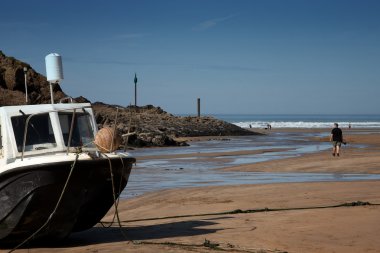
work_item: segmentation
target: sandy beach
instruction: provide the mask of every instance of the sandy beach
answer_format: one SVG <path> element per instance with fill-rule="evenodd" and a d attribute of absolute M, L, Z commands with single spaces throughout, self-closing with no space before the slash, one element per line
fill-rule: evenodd
<path fill-rule="evenodd" d="M 380 181 L 339 182 L 285 183 L 250 185 L 216 186 L 164 190 L 121 201 L 118 208 L 121 229 L 117 222 L 110 224 L 114 216 L 114 208 L 110 211 L 101 224 L 90 230 L 74 234 L 58 245 L 26 247 L 14 252 L 212 252 L 216 251 L 243 252 L 380 252 Z M 378 130 L 365 131 L 344 129 L 348 145 L 342 149 L 341 157 L 332 157 L 330 150 L 289 158 L 222 168 L 226 171 L 299 172 L 339 173 L 359 173 L 380 174 L 380 135 Z M 306 131 L 318 133 L 325 130 L 284 129 L 271 131 Z M 228 156 L 228 153 L 204 154 L 203 159 L 210 159 L 214 156 Z M 310 137 L 315 141 L 327 142 L 326 137 Z M 254 153 L 271 152 L 271 150 L 261 150 Z M 233 156 L 239 155 L 239 151 L 233 151 Z M 245 151 L 241 151 L 245 156 L 250 154 Z M 144 159 L 154 159 L 154 157 L 145 157 Z M 353 143 L 361 147 L 352 147 Z M 3 248 L 0 252 L 8 252 Z"/>

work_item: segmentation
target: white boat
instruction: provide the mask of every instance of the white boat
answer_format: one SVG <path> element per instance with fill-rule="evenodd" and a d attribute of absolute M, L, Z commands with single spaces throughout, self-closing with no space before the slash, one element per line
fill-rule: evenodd
<path fill-rule="evenodd" d="M 75 104 L 54 104 L 11 106 L 0 107 L 0 125 L 1 131 L 0 148 L 0 244 L 14 245 L 30 239 L 34 241 L 45 240 L 57 240 L 67 237 L 70 233 L 91 228 L 102 219 L 126 186 L 135 159 L 126 153 L 101 153 L 94 144 L 94 139 L 97 133 L 97 127 L 91 105 L 87 103 Z"/>

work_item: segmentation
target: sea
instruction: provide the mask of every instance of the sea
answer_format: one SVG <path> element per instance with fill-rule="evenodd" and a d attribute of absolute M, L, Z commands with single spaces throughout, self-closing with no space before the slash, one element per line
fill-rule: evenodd
<path fill-rule="evenodd" d="M 332 128 L 334 123 L 338 123 L 340 127 L 347 128 L 350 126 L 353 128 L 380 128 L 380 114 L 358 114 L 336 115 L 328 114 L 330 115 L 304 114 L 270 114 L 266 115 L 248 114 L 212 114 L 211 116 L 234 124 L 241 127 L 246 128 L 252 127 L 253 128 L 266 128 L 270 124 L 274 128 Z"/>
<path fill-rule="evenodd" d="M 137 158 L 137 162 L 133 169 L 127 186 L 121 196 L 123 198 L 132 198 L 145 193 L 168 189 L 205 186 L 216 186 L 246 184 L 258 184 L 300 182 L 342 181 L 369 180 L 380 180 L 380 174 L 330 173 L 299 173 L 235 172 L 227 172 L 219 169 L 221 168 L 299 156 L 305 154 L 331 149 L 331 145 L 328 141 L 324 143 L 310 140 L 310 137 L 327 137 L 335 121 L 343 128 L 347 128 L 349 123 L 353 129 L 360 129 L 361 134 L 371 133 L 380 131 L 380 115 L 252 115 L 230 114 L 216 114 L 211 116 L 232 123 L 241 127 L 266 128 L 268 123 L 274 128 L 329 128 L 320 133 L 306 132 L 270 131 L 265 135 L 243 136 L 230 137 L 221 140 L 215 139 L 193 142 L 187 147 L 146 148 L 131 150 L 131 155 Z M 214 157 L 210 159 L 203 159 L 196 154 L 202 153 L 227 152 L 243 150 L 251 151 L 251 150 L 278 148 L 278 151 L 260 154 Z M 194 154 L 190 157 L 172 158 L 168 159 L 159 157 L 171 154 Z M 343 147 L 343 156 L 346 149 L 361 148 L 359 144 L 348 144 Z M 156 158 L 139 160 L 142 156 L 153 156 Z"/>

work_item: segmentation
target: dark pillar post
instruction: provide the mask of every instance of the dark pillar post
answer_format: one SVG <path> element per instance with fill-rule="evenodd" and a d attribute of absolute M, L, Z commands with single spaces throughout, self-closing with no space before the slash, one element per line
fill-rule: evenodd
<path fill-rule="evenodd" d="M 200 116 L 200 98 L 198 98 L 197 101 L 197 114 L 199 118 Z"/>
<path fill-rule="evenodd" d="M 135 72 L 134 82 L 135 86 L 135 107 L 137 107 L 137 80 L 138 82 L 137 77 Z"/>

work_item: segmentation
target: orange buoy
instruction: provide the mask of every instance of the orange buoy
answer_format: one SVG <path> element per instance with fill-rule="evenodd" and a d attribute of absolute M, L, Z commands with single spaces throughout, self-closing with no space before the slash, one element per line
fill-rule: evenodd
<path fill-rule="evenodd" d="M 98 148 L 101 152 L 108 153 L 113 152 L 118 149 L 121 141 L 120 139 L 121 139 L 116 129 L 116 134 L 114 134 L 114 129 L 110 127 L 105 127 L 101 129 L 100 129 L 97 134 L 96 134 L 94 143 Z"/>

